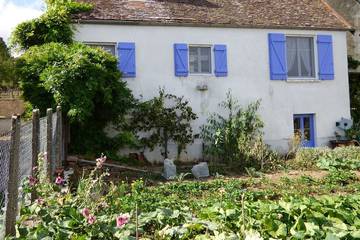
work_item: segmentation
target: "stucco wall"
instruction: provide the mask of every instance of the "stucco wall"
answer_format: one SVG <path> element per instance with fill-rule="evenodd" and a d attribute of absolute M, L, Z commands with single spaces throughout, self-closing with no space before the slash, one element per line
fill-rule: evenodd
<path fill-rule="evenodd" d="M 94 25 L 89 24 L 79 26 L 76 35 L 76 40 L 90 42 L 136 42 L 136 78 L 126 80 L 136 96 L 142 95 L 146 99 L 150 98 L 157 94 L 159 87 L 165 87 L 167 91 L 187 98 L 199 118 L 194 124 L 195 133 L 199 132 L 199 128 L 206 120 L 208 114 L 219 110 L 218 103 L 224 99 L 229 88 L 243 105 L 258 99 L 262 100 L 260 112 L 265 124 L 265 141 L 280 151 L 285 151 L 293 134 L 293 114 L 311 113 L 315 114 L 316 146 L 327 144 L 329 139 L 333 138 L 336 128 L 334 123 L 342 117 L 350 118 L 349 94 L 348 85 L 346 37 L 346 32 L 335 32 L 288 30 L 249 29 L 181 27 L 107 25 Z M 309 82 L 299 81 L 295 82 L 287 81 L 270 81 L 269 76 L 268 41 L 267 36 L 269 32 L 281 32 L 287 34 L 313 35 L 320 34 L 332 34 L 334 43 L 335 81 L 313 81 Z M 173 43 L 204 44 L 226 44 L 228 49 L 228 77 L 218 78 L 212 75 L 207 75 L 183 77 L 174 77 Z M 202 141 L 198 138 L 193 145 L 188 147 L 188 155 L 182 160 L 191 160 L 201 157 L 201 152 Z M 147 158 L 154 161 L 161 159 L 158 151 L 151 153 L 146 153 Z M 198 84 L 208 84 L 208 90 L 202 92 L 196 89 Z M 172 154 L 175 156 L 176 152 L 174 147 Z"/>

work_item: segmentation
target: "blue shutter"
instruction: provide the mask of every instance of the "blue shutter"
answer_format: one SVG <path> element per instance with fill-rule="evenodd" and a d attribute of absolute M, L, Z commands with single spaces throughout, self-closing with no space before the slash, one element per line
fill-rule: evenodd
<path fill-rule="evenodd" d="M 269 33 L 268 38 L 269 50 L 270 72 L 270 79 L 273 80 L 286 80 L 287 78 L 287 72 L 286 51 L 286 38 L 284 34 L 274 33 Z"/>
<path fill-rule="evenodd" d="M 135 43 L 120 42 L 119 44 L 118 42 L 118 58 L 119 56 L 118 63 L 118 67 L 122 74 L 122 77 L 127 78 L 132 77 L 136 77 L 135 53 Z"/>
<path fill-rule="evenodd" d="M 175 72 L 175 76 L 181 77 L 185 77 L 188 76 L 189 71 L 188 68 L 188 48 L 187 44 L 176 43 L 178 44 L 174 44 L 174 54 Z"/>
<path fill-rule="evenodd" d="M 317 38 L 318 59 L 319 77 L 320 80 L 334 80 L 334 72 L 333 51 L 333 47 L 332 36 L 330 35 L 318 35 Z"/>
<path fill-rule="evenodd" d="M 227 50 L 226 45 L 214 45 L 214 49 L 215 67 L 215 76 L 218 77 L 222 77 L 227 76 L 228 72 L 227 65 Z"/>

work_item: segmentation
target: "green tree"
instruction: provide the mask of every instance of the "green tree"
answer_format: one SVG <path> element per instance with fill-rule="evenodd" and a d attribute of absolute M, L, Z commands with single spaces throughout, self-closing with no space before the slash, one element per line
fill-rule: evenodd
<path fill-rule="evenodd" d="M 163 148 L 162 154 L 166 159 L 168 156 L 168 146 L 170 140 L 176 143 L 178 147 L 178 157 L 186 147 L 186 145 L 193 141 L 193 131 L 190 123 L 197 118 L 196 114 L 194 113 L 189 105 L 189 102 L 182 97 L 178 97 L 172 94 L 166 93 L 164 89 L 159 89 L 159 96 L 144 102 L 138 104 L 132 113 L 132 118 L 131 120 L 133 128 L 139 133 L 140 142 L 146 147 L 150 148 L 152 151 L 157 145 Z"/>
<path fill-rule="evenodd" d="M 0 88 L 12 88 L 17 86 L 17 78 L 15 68 L 15 61 L 13 57 L 11 56 L 10 52 L 2 38 L 0 38 Z"/>
<path fill-rule="evenodd" d="M 91 9 L 90 5 L 71 0 L 47 0 L 47 12 L 38 18 L 19 24 L 12 35 L 12 46 L 26 51 L 17 61 L 17 71 L 20 78 L 20 86 L 23 92 L 23 96 L 26 101 L 30 102 L 32 106 L 40 109 L 43 114 L 46 108 L 61 105 L 65 114 L 65 122 L 71 125 L 71 141 L 70 150 L 77 153 L 96 154 L 100 152 L 113 153 L 130 138 L 122 125 L 124 117 L 132 106 L 133 98 L 131 91 L 127 88 L 126 83 L 120 79 L 121 74 L 117 68 L 117 58 L 99 48 L 94 48 L 73 41 L 74 30 L 71 24 L 71 15 Z M 104 129 L 111 123 L 118 131 L 118 135 L 110 138 L 105 134 Z"/>
<path fill-rule="evenodd" d="M 74 28 L 71 22 L 71 15 L 92 10 L 92 5 L 86 3 L 82 3 L 72 0 L 46 0 L 47 8 L 46 12 L 39 17 L 19 24 L 12 33 L 10 41 L 12 47 L 21 50 L 25 50 L 32 46 L 34 46 L 52 42 L 56 42 L 68 44 L 73 43 Z"/>

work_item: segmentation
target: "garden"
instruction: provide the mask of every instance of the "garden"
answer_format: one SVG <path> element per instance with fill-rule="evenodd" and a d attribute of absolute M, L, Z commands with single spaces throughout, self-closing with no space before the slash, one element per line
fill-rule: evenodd
<path fill-rule="evenodd" d="M 59 176 L 52 183 L 47 180 L 41 164 L 35 175 L 24 182 L 25 192 L 35 191 L 38 197 L 33 203 L 23 203 L 17 226 L 18 235 L 15 239 L 356 239 L 360 238 L 360 196 L 358 192 L 360 188 L 359 174 L 360 162 L 360 149 L 356 147 L 346 147 L 333 150 L 327 148 L 311 149 L 299 149 L 294 158 L 285 162 L 282 170 L 271 174 L 248 170 L 247 176 L 228 178 L 217 173 L 207 180 L 192 180 L 181 174 L 171 182 L 155 181 L 145 178 L 133 181 L 109 181 L 111 175 L 103 165 L 106 161 L 105 155 L 98 158 L 96 167 L 82 177 L 76 185 Z"/>

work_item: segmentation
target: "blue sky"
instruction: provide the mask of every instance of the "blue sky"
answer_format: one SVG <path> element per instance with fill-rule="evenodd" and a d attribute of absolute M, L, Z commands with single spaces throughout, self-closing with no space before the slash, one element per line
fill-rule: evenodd
<path fill-rule="evenodd" d="M 0 37 L 7 41 L 10 34 L 14 27 L 19 23 L 39 16 L 44 10 L 45 6 L 43 0 L 0 0 Z"/>

